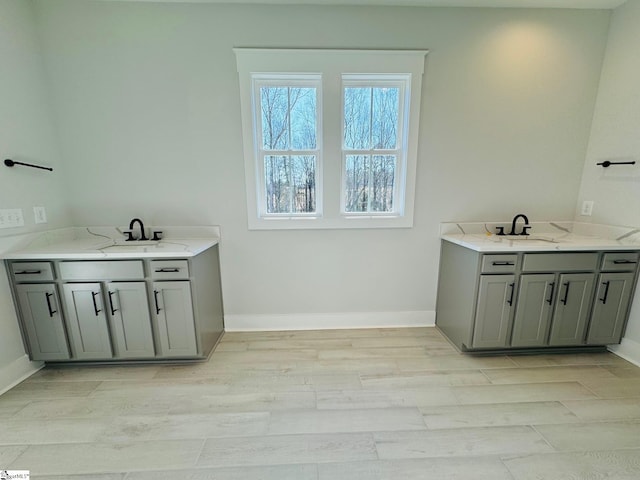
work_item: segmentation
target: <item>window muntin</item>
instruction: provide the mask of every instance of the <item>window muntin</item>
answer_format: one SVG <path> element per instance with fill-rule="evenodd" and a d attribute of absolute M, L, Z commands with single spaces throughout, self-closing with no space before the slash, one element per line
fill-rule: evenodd
<path fill-rule="evenodd" d="M 403 175 L 406 154 L 405 113 L 405 96 L 410 79 L 410 75 L 343 75 L 343 174 L 342 213 L 350 215 L 401 215 L 404 193 L 401 182 L 395 181 Z"/>
<path fill-rule="evenodd" d="M 293 216 L 317 216 L 320 212 L 318 188 L 320 150 L 318 146 L 320 110 L 319 100 L 321 84 L 319 75 L 276 75 L 256 74 L 253 79 L 254 83 L 254 98 L 257 170 L 259 174 L 260 186 L 259 210 L 262 217 Z"/>

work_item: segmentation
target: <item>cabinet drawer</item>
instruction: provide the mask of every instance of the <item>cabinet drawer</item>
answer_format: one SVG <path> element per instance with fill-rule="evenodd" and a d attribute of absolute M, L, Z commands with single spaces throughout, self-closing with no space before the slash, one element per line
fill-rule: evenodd
<path fill-rule="evenodd" d="M 482 273 L 510 273 L 515 271 L 518 257 L 517 254 L 510 254 L 504 255 L 483 255 L 482 262 Z"/>
<path fill-rule="evenodd" d="M 188 260 L 155 260 L 151 262 L 151 277 L 155 280 L 168 280 L 189 279 Z"/>
<path fill-rule="evenodd" d="M 638 262 L 638 252 L 613 252 L 611 253 L 605 253 L 602 260 L 601 270 L 610 271 L 632 271 L 636 269 Z"/>
<path fill-rule="evenodd" d="M 523 272 L 562 272 L 585 271 L 591 271 L 596 270 L 598 263 L 598 253 L 539 253 L 525 254 L 523 264 Z"/>
<path fill-rule="evenodd" d="M 134 260 L 136 261 L 75 261 L 61 262 L 59 266 L 60 273 L 62 280 L 129 280 L 144 279 L 143 261 Z"/>
<path fill-rule="evenodd" d="M 51 262 L 18 262 L 11 264 L 11 271 L 16 282 L 45 281 L 54 279 Z"/>

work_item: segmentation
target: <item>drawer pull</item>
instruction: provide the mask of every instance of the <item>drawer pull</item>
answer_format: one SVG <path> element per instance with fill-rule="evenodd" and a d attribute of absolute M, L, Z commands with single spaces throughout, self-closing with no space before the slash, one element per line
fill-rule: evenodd
<path fill-rule="evenodd" d="M 562 302 L 565 306 L 567 303 L 569 290 L 570 282 L 567 282 L 562 285 L 566 287 L 565 293 L 563 299 L 561 299 L 561 304 Z"/>
<path fill-rule="evenodd" d="M 507 301 L 508 305 L 512 306 L 513 302 L 514 293 L 515 287 L 515 283 L 512 283 L 508 285 L 511 287 L 510 299 Z"/>
<path fill-rule="evenodd" d="M 177 273 L 181 270 L 178 268 L 161 268 L 154 271 L 157 273 Z"/>
<path fill-rule="evenodd" d="M 545 301 L 550 305 L 551 305 L 553 300 L 555 286 L 555 282 L 551 282 L 550 284 L 551 290 L 549 298 Z"/>
<path fill-rule="evenodd" d="M 113 299 L 114 292 L 109 291 L 108 294 L 109 304 L 111 312 L 111 315 L 113 315 L 119 310 L 114 308 Z"/>
<path fill-rule="evenodd" d="M 513 266 L 515 265 L 514 262 L 506 261 L 493 261 L 492 264 L 494 266 Z"/>
<path fill-rule="evenodd" d="M 93 303 L 94 308 L 95 316 L 98 316 L 101 311 L 102 313 L 102 309 L 98 309 L 96 298 L 99 294 L 100 293 L 92 292 L 91 291 Z"/>
<path fill-rule="evenodd" d="M 34 275 L 41 274 L 42 272 L 42 270 L 24 270 L 20 271 L 16 271 L 15 274 L 16 275 Z"/>
<path fill-rule="evenodd" d="M 155 302 L 156 314 L 159 314 L 161 310 L 161 309 L 159 306 L 158 296 L 159 292 L 156 290 L 154 290 L 154 298 Z"/>
<path fill-rule="evenodd" d="M 53 294 L 46 292 L 45 293 L 46 301 L 50 318 L 52 318 L 57 312 L 57 310 L 53 310 L 50 298 L 53 297 Z"/>
<path fill-rule="evenodd" d="M 625 260 L 615 260 L 614 259 L 613 264 L 617 265 L 624 264 L 635 264 L 638 262 L 636 261 L 629 260 L 623 259 Z"/>
<path fill-rule="evenodd" d="M 606 304 L 608 296 L 609 289 L 610 283 L 611 282 L 607 281 L 602 283 L 605 287 L 603 298 L 598 299 L 602 302 L 602 304 Z"/>

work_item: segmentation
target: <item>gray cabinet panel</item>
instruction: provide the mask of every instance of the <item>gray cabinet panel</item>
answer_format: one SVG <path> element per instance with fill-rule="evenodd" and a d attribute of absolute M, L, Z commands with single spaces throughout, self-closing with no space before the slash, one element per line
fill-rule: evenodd
<path fill-rule="evenodd" d="M 476 348 L 497 348 L 507 346 L 507 339 L 510 323 L 515 284 L 515 275 L 481 275 L 480 282 L 472 346 Z"/>
<path fill-rule="evenodd" d="M 107 307 L 112 328 L 115 354 L 116 358 L 147 358 L 155 356 L 148 302 L 147 290 L 145 282 L 113 282 L 106 285 L 107 291 Z"/>
<path fill-rule="evenodd" d="M 63 284 L 66 310 L 74 354 L 77 359 L 88 360 L 94 360 L 112 358 L 112 350 L 104 307 L 102 300 L 101 287 L 99 283 L 80 283 L 76 284 Z"/>
<path fill-rule="evenodd" d="M 486 254 L 482 256 L 481 273 L 511 273 L 515 272 L 518 258 L 518 254 L 504 254 L 486 255 Z"/>
<path fill-rule="evenodd" d="M 143 261 L 137 260 L 118 260 L 108 261 L 66 261 L 60 262 L 59 267 L 61 278 L 68 281 L 89 280 L 140 280 L 144 279 Z"/>
<path fill-rule="evenodd" d="M 620 342 L 631 298 L 634 276 L 634 272 L 624 273 L 604 273 L 599 276 L 598 285 L 587 341 L 588 344 L 614 344 Z"/>
<path fill-rule="evenodd" d="M 583 274 L 561 274 L 559 280 L 555 311 L 551 329 L 549 345 L 558 346 L 583 345 L 591 302 L 595 275 L 591 273 Z"/>
<path fill-rule="evenodd" d="M 552 312 L 552 307 L 555 290 L 555 274 L 526 274 L 521 276 L 511 343 L 512 347 L 538 347 L 546 344 Z"/>
<path fill-rule="evenodd" d="M 24 284 L 16 286 L 16 293 L 30 351 L 32 360 L 64 360 L 70 358 L 67 340 L 59 305 L 58 295 L 54 284 Z"/>
<path fill-rule="evenodd" d="M 158 356 L 165 357 L 190 357 L 197 354 L 197 346 L 190 285 L 188 281 L 153 282 L 154 304 L 161 350 Z"/>
<path fill-rule="evenodd" d="M 54 280 L 52 268 L 50 262 L 13 262 L 11 265 L 11 271 L 16 282 L 25 282 Z"/>

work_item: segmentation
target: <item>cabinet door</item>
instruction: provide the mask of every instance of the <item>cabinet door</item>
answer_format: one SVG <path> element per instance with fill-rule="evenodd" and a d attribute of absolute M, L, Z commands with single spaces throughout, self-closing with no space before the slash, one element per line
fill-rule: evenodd
<path fill-rule="evenodd" d="M 158 326 L 158 334 L 161 351 L 159 355 L 163 357 L 191 357 L 197 355 L 197 347 L 190 285 L 188 281 L 153 282 L 154 305 Z"/>
<path fill-rule="evenodd" d="M 147 358 L 155 356 L 146 286 L 145 282 L 112 282 L 107 285 L 107 300 L 106 305 L 109 315 L 113 334 L 115 357 L 120 358 Z"/>
<path fill-rule="evenodd" d="M 595 275 L 591 273 L 583 274 L 562 274 L 559 279 L 555 310 L 553 317 L 549 345 L 558 346 L 580 345 L 584 343 L 585 334 L 593 292 L 593 287 Z"/>
<path fill-rule="evenodd" d="M 512 347 L 536 347 L 546 345 L 552 311 L 556 283 L 554 274 L 525 274 L 520 277 L 518 297 L 511 342 Z"/>
<path fill-rule="evenodd" d="M 587 343 L 602 345 L 619 343 L 627 316 L 634 277 L 634 272 L 624 273 L 604 273 L 599 276 L 598 286 L 594 302 L 594 306 L 589 329 Z"/>
<path fill-rule="evenodd" d="M 64 326 L 59 307 L 59 300 L 54 284 L 22 284 L 15 286 L 20 310 L 31 354 L 31 360 L 64 360 L 70 358 L 69 350 Z"/>
<path fill-rule="evenodd" d="M 506 347 L 515 289 L 515 275 L 481 275 L 476 312 L 472 346 L 476 348 L 495 348 Z"/>
<path fill-rule="evenodd" d="M 95 360 L 112 358 L 112 350 L 102 298 L 101 284 L 96 283 L 63 284 L 66 310 L 74 354 L 77 359 L 84 360 Z"/>

